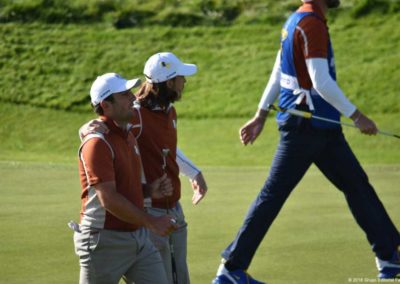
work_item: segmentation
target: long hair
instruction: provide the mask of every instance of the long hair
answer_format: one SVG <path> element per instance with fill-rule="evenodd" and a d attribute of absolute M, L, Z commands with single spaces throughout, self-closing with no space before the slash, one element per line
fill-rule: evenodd
<path fill-rule="evenodd" d="M 175 91 L 169 88 L 168 87 L 166 82 L 156 83 L 151 83 L 147 81 L 143 83 L 139 89 L 135 94 L 136 99 L 140 104 L 143 107 L 149 108 L 153 108 L 157 106 L 161 107 L 163 110 L 167 109 L 169 105 L 179 99 L 179 94 Z M 173 78 L 169 80 L 174 80 L 174 78 Z"/>

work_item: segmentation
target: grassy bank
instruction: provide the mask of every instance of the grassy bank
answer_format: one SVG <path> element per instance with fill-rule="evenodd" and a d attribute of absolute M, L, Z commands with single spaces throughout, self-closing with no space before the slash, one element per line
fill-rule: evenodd
<path fill-rule="evenodd" d="M 266 82 L 279 45 L 279 25 L 258 25 L 223 27 L 199 27 L 187 28 L 151 27 L 140 29 L 118 30 L 103 25 L 69 26 L 31 24 L 27 25 L 3 24 L 0 28 L 0 34 L 3 40 L 0 44 L 0 86 L 3 91 L 0 95 L 0 160 L 32 160 L 66 162 L 74 162 L 78 145 L 77 130 L 82 123 L 93 116 L 88 103 L 88 90 L 95 76 L 105 72 L 116 71 L 128 77 L 141 76 L 143 62 L 150 54 L 162 50 L 169 50 L 179 54 L 185 61 L 197 63 L 200 69 L 197 75 L 189 78 L 182 101 L 176 104 L 179 115 L 180 145 L 199 165 L 262 165 L 269 163 L 278 138 L 275 123 L 269 123 L 261 138 L 252 147 L 242 148 L 237 138 L 237 130 L 254 112 Z M 336 49 L 336 55 L 339 83 L 350 99 L 363 111 L 374 118 L 382 129 L 400 132 L 397 121 L 400 108 L 398 97 L 400 83 L 395 74 L 400 67 L 398 43 L 400 39 L 400 29 L 392 29 L 400 19 L 398 15 L 389 15 L 385 17 L 366 17 L 355 20 L 348 17 L 335 18 L 330 28 Z M 350 142 L 362 161 L 369 163 L 399 163 L 398 143 L 394 139 L 383 137 L 366 137 L 350 129 L 347 133 Z"/>
<path fill-rule="evenodd" d="M 69 24 L 74 23 L 106 23 L 119 29 L 152 25 L 182 26 L 217 25 L 224 26 L 237 24 L 272 23 L 282 21 L 287 13 L 296 9 L 299 4 L 299 0 L 283 0 L 279 1 L 267 0 L 188 0 L 184 1 L 176 0 L 152 0 L 148 1 L 138 0 L 72 0 L 68 1 L 56 0 L 0 0 L 0 22 L 32 22 Z M 335 14 L 349 12 L 355 19 L 369 14 L 392 14 L 400 11 L 400 4 L 395 0 L 345 0 Z"/>
<path fill-rule="evenodd" d="M 47 108 L 85 112 L 89 112 L 88 93 L 91 83 L 98 74 L 114 71 L 128 77 L 141 76 L 143 66 L 146 59 L 152 54 L 159 51 L 173 51 L 185 61 L 198 64 L 199 70 L 197 75 L 189 79 L 183 101 L 177 106 L 181 117 L 194 118 L 230 118 L 245 117 L 252 114 L 265 86 L 279 46 L 280 25 L 258 25 L 223 27 L 200 27 L 186 28 L 154 27 L 138 29 L 118 30 L 102 25 L 65 26 L 32 24 L 28 25 L 4 24 L 0 26 L 0 35 L 2 39 L 0 46 L 0 87 L 3 91 L 0 95 L 0 102 L 9 102 L 17 104 L 25 104 Z M 384 17 L 366 17 L 356 20 L 346 17 L 337 18 L 332 24 L 331 31 L 336 52 L 336 59 L 339 83 L 348 97 L 366 113 L 399 113 L 398 94 L 400 82 L 395 75 L 400 66 L 400 50 L 397 45 L 400 40 L 400 29 L 393 29 L 399 21 L 400 15 L 391 15 Z"/>

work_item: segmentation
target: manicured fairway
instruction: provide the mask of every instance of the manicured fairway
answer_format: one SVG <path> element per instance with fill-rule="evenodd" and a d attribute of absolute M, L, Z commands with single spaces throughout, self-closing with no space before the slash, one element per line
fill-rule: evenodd
<path fill-rule="evenodd" d="M 0 283 L 76 283 L 78 275 L 78 264 L 73 252 L 72 233 L 65 224 L 71 219 L 78 220 L 79 204 L 79 185 L 75 165 L 0 162 L 0 218 L 1 222 L 0 239 Z M 349 278 L 364 278 L 373 279 L 376 275 L 373 256 L 363 234 L 352 219 L 342 195 L 313 167 L 294 192 L 260 248 L 249 271 L 256 277 L 274 284 L 287 283 L 348 283 Z M 210 283 L 219 262 L 219 253 L 234 236 L 250 203 L 257 193 L 263 182 L 267 169 L 258 167 L 204 167 L 204 172 L 209 184 L 210 191 L 206 199 L 199 205 L 195 207 L 190 204 L 191 194 L 189 184 L 183 176 L 183 204 L 189 224 L 189 258 L 191 277 L 194 284 Z M 367 166 L 366 169 L 382 200 L 396 224 L 400 226 L 400 210 L 398 203 L 400 176 L 400 165 Z"/>

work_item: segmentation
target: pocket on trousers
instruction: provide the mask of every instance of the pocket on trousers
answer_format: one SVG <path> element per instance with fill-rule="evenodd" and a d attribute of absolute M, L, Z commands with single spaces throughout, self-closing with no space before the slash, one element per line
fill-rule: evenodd
<path fill-rule="evenodd" d="M 101 233 L 98 231 L 85 231 L 83 232 L 76 232 L 74 233 L 74 237 L 75 253 L 79 256 L 85 255 L 90 253 L 94 251 L 98 246 L 100 239 Z"/>

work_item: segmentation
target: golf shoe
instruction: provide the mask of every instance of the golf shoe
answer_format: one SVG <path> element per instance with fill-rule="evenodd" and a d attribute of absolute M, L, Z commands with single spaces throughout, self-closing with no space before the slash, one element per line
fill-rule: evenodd
<path fill-rule="evenodd" d="M 399 250 L 394 252 L 392 258 L 389 260 L 382 260 L 376 257 L 376 261 L 377 267 L 379 271 L 378 277 L 382 279 L 400 278 L 400 252 Z"/>
<path fill-rule="evenodd" d="M 212 284 L 266 284 L 268 283 L 258 281 L 254 279 L 246 272 L 242 270 L 229 271 L 225 268 L 223 264 L 222 263 L 219 269 L 218 268 L 217 276 L 213 279 Z"/>

